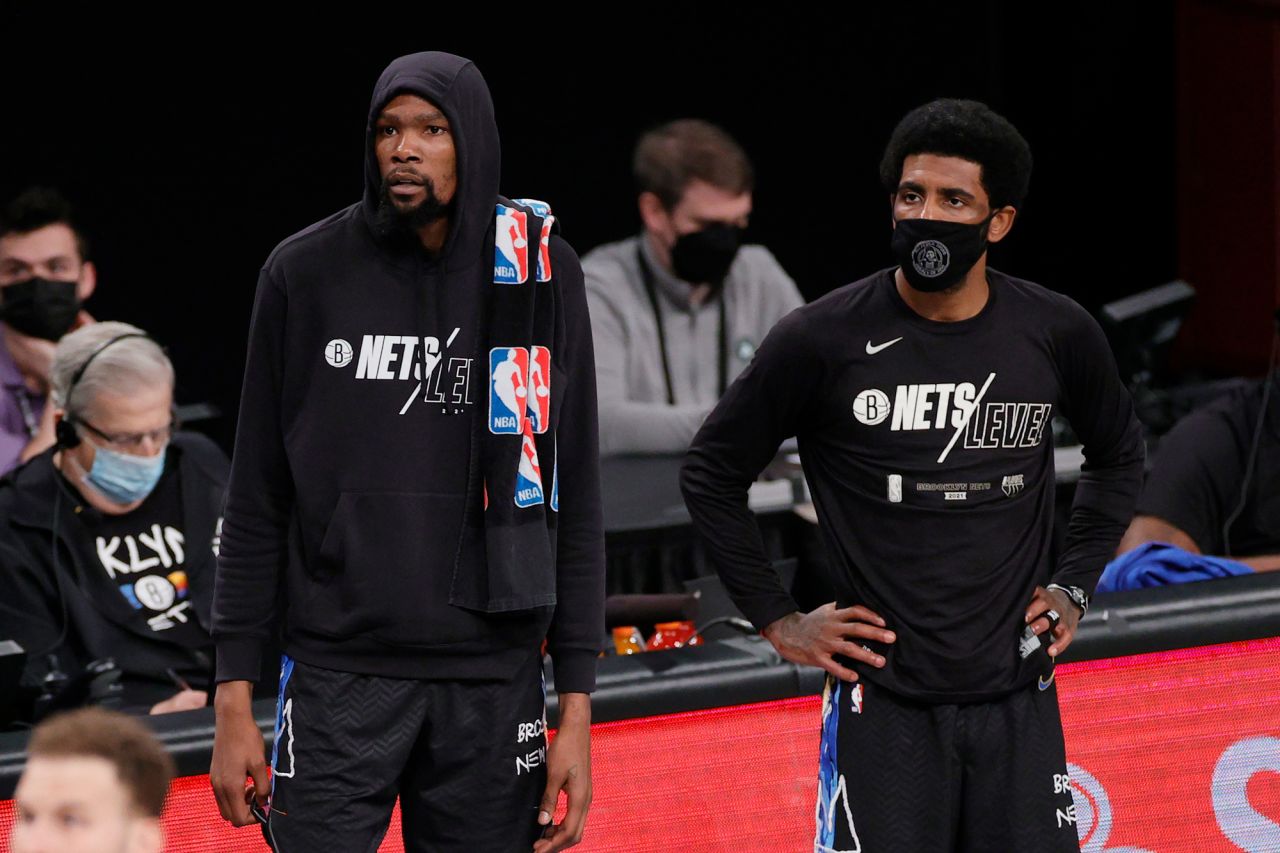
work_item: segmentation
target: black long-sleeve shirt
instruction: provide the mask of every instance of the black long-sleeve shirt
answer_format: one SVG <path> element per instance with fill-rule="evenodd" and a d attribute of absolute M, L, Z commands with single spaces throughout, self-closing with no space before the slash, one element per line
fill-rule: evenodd
<path fill-rule="evenodd" d="M 949 324 L 923 318 L 903 302 L 888 269 L 796 310 L 777 325 L 697 434 L 681 474 L 685 499 L 719 572 L 737 604 L 759 629 L 798 609 L 767 561 L 746 497 L 748 488 L 785 438 L 795 434 L 825 541 L 839 605 L 864 604 L 881 615 L 897 636 L 895 644 L 866 643 L 888 661 L 882 670 L 856 664 L 859 674 L 905 695 L 938 702 L 975 701 L 1004 694 L 1035 678 L 1044 661 L 1020 659 L 1016 647 L 1036 584 L 1078 585 L 1090 593 L 1130 519 L 1141 483 L 1144 448 L 1131 401 L 1100 328 L 1076 302 L 1036 285 L 989 270 L 990 297 L 979 315 Z M 1050 566 L 1055 476 L 1050 420 L 1057 412 L 1066 416 L 1083 442 L 1086 459 L 1058 566 Z"/>

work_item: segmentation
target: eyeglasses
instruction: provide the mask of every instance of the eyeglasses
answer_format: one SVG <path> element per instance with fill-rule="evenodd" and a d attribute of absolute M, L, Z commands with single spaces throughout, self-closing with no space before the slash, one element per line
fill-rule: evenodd
<path fill-rule="evenodd" d="M 150 438 L 153 447 L 166 445 L 178 427 L 176 417 L 167 425 L 158 429 L 139 433 L 122 433 L 110 434 L 102 431 L 83 419 L 75 419 L 74 424 L 84 427 L 112 448 L 127 452 L 142 451 L 146 440 Z"/>

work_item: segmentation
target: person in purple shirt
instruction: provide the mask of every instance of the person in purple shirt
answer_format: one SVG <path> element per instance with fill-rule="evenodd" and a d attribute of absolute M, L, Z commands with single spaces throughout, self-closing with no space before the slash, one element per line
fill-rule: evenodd
<path fill-rule="evenodd" d="M 55 343 L 67 332 L 93 321 L 80 305 L 95 291 L 96 269 L 88 257 L 87 241 L 73 221 L 70 204 L 55 189 L 31 188 L 12 200 L 0 218 L 0 475 L 54 444 L 52 409 L 45 404 Z"/>

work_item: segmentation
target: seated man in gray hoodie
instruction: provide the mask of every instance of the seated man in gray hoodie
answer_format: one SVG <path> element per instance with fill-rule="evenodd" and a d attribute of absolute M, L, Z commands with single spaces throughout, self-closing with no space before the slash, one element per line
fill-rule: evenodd
<path fill-rule="evenodd" d="M 639 235 L 598 247 L 583 258 L 596 359 L 601 455 L 682 453 L 727 386 L 750 361 L 755 349 L 776 321 L 804 302 L 794 283 L 766 247 L 740 244 L 752 208 L 753 168 L 742 148 L 724 131 L 702 120 L 686 119 L 667 123 L 644 134 L 637 145 L 633 165 L 643 229 Z"/>

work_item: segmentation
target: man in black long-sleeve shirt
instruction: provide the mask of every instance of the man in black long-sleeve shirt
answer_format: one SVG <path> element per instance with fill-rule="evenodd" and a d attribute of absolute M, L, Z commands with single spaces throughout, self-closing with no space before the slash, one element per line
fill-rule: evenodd
<path fill-rule="evenodd" d="M 267 641 L 280 631 L 283 651 L 267 826 L 279 851 L 376 849 L 399 794 L 406 850 L 553 851 L 578 842 L 590 799 L 589 702 L 603 626 L 603 539 L 599 490 L 593 350 L 581 267 L 544 203 L 499 197 L 499 141 L 489 89 L 474 63 L 450 54 L 429 51 L 398 58 L 382 73 L 367 114 L 364 199 L 283 241 L 269 257 L 259 277 L 213 602 L 218 684 L 212 780 L 223 816 L 240 825 L 251 821 L 244 788 L 263 806 L 268 791 L 261 737 L 251 714 L 248 689 Z M 561 705 L 559 735 L 547 746 L 540 647 L 545 637 Z M 563 823 L 550 827 L 560 790 L 569 794 Z"/>
<path fill-rule="evenodd" d="M 1032 158 L 1026 142 L 1007 121 L 976 102 L 942 100 L 908 113 L 890 139 L 881 168 L 894 220 L 893 249 L 899 265 L 835 291 L 782 320 L 698 432 L 681 475 L 686 502 L 726 585 L 740 608 L 787 659 L 827 669 L 815 850 L 1075 850 L 1078 846 L 1051 666 L 1067 646 L 1097 579 L 1124 530 L 1140 487 L 1144 451 L 1131 403 L 1098 325 L 1073 300 L 986 267 L 986 247 L 1008 235 L 1027 188 Z M 748 487 L 787 436 L 796 435 L 829 555 L 837 601 L 803 615 L 770 568 L 745 500 Z M 1086 460 L 1059 563 L 1049 564 L 1055 475 L 1049 419 L 1064 414 L 1084 441 Z"/>

